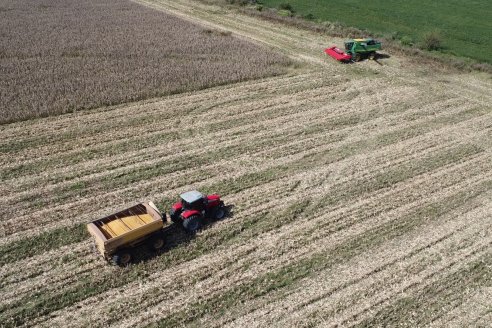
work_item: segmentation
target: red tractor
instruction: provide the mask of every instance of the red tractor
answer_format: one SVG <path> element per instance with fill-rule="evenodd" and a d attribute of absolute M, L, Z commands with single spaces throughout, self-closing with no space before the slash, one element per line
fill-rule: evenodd
<path fill-rule="evenodd" d="M 215 194 L 209 195 L 204 195 L 198 191 L 195 190 L 184 193 L 180 195 L 181 200 L 173 205 L 170 211 L 170 217 L 173 222 L 182 225 L 187 232 L 194 233 L 200 229 L 204 223 L 204 219 L 222 219 L 226 213 L 224 204 L 219 195 Z"/>

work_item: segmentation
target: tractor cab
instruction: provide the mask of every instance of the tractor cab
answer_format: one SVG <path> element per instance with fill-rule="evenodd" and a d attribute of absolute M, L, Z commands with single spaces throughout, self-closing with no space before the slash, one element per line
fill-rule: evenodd
<path fill-rule="evenodd" d="M 205 195 L 195 190 L 184 193 L 180 195 L 180 201 L 174 204 L 170 210 L 170 217 L 172 222 L 182 225 L 185 230 L 191 233 L 196 232 L 204 223 L 206 219 L 222 219 L 226 213 L 224 203 L 218 194 Z"/>
<path fill-rule="evenodd" d="M 204 195 L 198 191 L 194 190 L 192 191 L 186 192 L 180 195 L 182 207 L 186 210 L 196 210 L 201 211 L 205 209 L 205 202 L 206 200 Z"/>

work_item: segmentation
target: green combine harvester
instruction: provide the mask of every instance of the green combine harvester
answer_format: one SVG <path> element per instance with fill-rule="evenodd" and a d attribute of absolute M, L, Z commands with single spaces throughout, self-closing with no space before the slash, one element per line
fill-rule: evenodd
<path fill-rule="evenodd" d="M 363 38 L 359 39 L 351 39 L 345 42 L 345 52 L 335 46 L 325 49 L 325 53 L 335 59 L 341 62 L 346 62 L 359 61 L 364 58 L 375 59 L 377 54 L 376 51 L 382 49 L 380 42 L 371 38 Z"/>
<path fill-rule="evenodd" d="M 382 49 L 380 42 L 371 38 L 365 38 L 363 39 L 352 39 L 345 42 L 345 49 L 347 54 L 351 56 L 353 61 L 359 61 L 364 58 L 375 59 L 376 55 L 376 51 Z"/>

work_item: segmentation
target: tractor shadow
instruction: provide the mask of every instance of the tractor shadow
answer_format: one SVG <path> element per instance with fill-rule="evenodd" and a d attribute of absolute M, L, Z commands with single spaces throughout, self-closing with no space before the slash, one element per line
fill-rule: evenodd
<path fill-rule="evenodd" d="M 148 247 L 142 246 L 135 248 L 133 254 L 133 259 L 132 264 L 136 264 L 148 261 L 156 257 L 163 255 L 173 249 L 189 243 L 197 237 L 196 234 L 191 234 L 186 232 L 183 227 L 175 223 L 171 223 L 165 230 L 164 234 L 166 243 L 162 249 L 158 251 L 151 251 Z M 228 219 L 234 217 L 234 205 L 227 205 L 225 208 L 225 216 L 221 219 L 206 219 L 201 229 L 201 231 L 209 229 L 217 223 Z"/>

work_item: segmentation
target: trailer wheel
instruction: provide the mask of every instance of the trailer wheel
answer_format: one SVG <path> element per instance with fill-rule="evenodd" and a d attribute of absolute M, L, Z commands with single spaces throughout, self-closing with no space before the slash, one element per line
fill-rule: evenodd
<path fill-rule="evenodd" d="M 119 266 L 125 266 L 129 265 L 132 259 L 132 256 L 130 252 L 128 251 L 119 251 L 112 256 L 112 263 Z"/>
<path fill-rule="evenodd" d="M 163 238 L 162 234 L 157 234 L 157 235 L 149 239 L 149 245 L 151 249 L 151 250 L 156 251 L 164 247 L 165 243 L 164 236 Z"/>
<path fill-rule="evenodd" d="M 183 226 L 185 230 L 189 233 L 196 233 L 201 227 L 201 221 L 199 216 L 197 215 L 193 215 L 183 220 Z"/>

